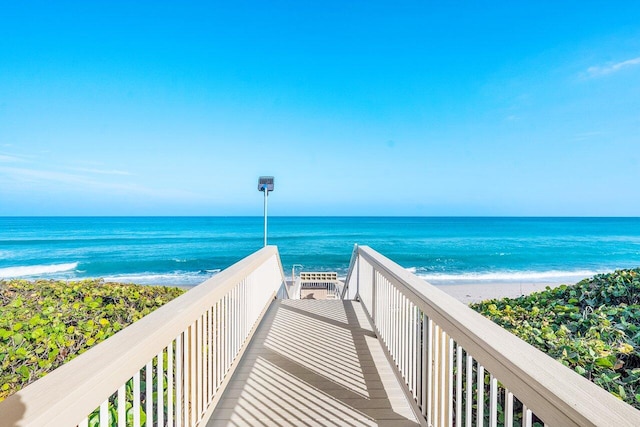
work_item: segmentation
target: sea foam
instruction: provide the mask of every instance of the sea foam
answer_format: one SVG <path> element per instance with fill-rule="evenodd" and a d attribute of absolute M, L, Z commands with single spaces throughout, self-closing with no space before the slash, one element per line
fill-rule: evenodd
<path fill-rule="evenodd" d="M 72 263 L 68 263 L 44 265 L 22 266 L 9 267 L 5 268 L 0 268 L 0 278 L 11 278 L 32 276 L 56 273 L 74 270 L 78 267 L 77 261 Z"/>

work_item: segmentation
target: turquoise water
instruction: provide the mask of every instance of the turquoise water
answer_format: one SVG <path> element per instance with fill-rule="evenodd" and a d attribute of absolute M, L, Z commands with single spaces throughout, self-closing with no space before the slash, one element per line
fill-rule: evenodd
<path fill-rule="evenodd" d="M 341 276 L 346 273 L 354 243 L 368 245 L 433 283 L 452 283 L 485 281 L 524 282 L 571 282 L 595 273 L 640 266 L 640 218 L 510 218 L 308 217 L 275 217 L 269 219 L 269 243 L 278 246 L 285 271 L 289 276 L 292 264 L 302 264 L 305 271 L 323 270 L 338 271 Z M 93 277 L 140 283 L 195 285 L 260 248 L 263 242 L 263 219 L 259 217 L 0 217 L 0 278 L 19 277 L 41 277 L 71 279 Z"/>

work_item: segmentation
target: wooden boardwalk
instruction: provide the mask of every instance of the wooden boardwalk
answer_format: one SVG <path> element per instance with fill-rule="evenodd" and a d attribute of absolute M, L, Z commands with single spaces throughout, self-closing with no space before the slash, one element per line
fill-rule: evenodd
<path fill-rule="evenodd" d="M 373 332 L 370 323 L 358 302 L 337 300 L 276 300 L 270 307 L 207 425 L 209 427 L 230 426 L 421 426 L 380 344 Z"/>

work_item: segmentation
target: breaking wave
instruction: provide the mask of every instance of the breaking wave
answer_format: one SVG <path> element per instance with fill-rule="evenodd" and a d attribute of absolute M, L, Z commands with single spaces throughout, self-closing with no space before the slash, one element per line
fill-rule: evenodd
<path fill-rule="evenodd" d="M 440 284 L 448 282 L 457 283 L 494 282 L 502 282 L 506 283 L 513 282 L 519 283 L 524 282 L 541 283 L 539 282 L 568 283 L 566 284 L 574 283 L 580 280 L 591 277 L 602 272 L 601 271 L 583 270 L 564 271 L 562 270 L 551 270 L 547 271 L 506 271 L 486 272 L 454 273 L 426 273 L 417 275 L 427 281 Z M 416 270 L 409 267 L 409 271 L 413 272 Z"/>
<path fill-rule="evenodd" d="M 0 278 L 10 278 L 25 277 L 43 275 L 75 270 L 78 266 L 78 262 L 71 263 L 67 263 L 44 265 L 20 266 L 0 268 Z"/>

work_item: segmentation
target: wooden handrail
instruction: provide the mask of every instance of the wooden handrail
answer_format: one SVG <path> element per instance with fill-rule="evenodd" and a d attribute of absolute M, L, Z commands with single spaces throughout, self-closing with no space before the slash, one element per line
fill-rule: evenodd
<path fill-rule="evenodd" d="M 360 284 L 351 283 L 346 286 L 357 286 L 362 301 L 380 333 L 385 334 L 385 326 L 380 322 L 394 322 L 397 317 L 376 310 L 385 310 L 385 306 L 417 309 L 421 314 L 417 316 L 404 315 L 402 322 L 412 321 L 409 330 L 417 325 L 424 333 L 423 338 L 417 337 L 416 342 L 431 346 L 435 342 L 427 329 L 428 319 L 438 326 L 453 342 L 479 363 L 478 367 L 485 369 L 548 426 L 640 426 L 640 411 L 623 402 L 578 374 L 448 295 L 367 246 L 358 246 Z M 424 362 L 403 352 L 413 351 L 405 346 L 412 344 L 405 341 L 391 346 L 397 354 L 393 355 L 408 382 L 414 381 L 415 394 L 419 396 L 426 387 L 418 383 L 426 380 L 429 367 L 423 365 L 434 364 L 433 360 Z M 462 359 L 446 348 L 441 348 L 441 354 L 446 356 L 435 362 L 454 368 L 452 359 Z M 441 380 L 449 391 L 453 389 L 453 372 Z M 444 397 L 447 404 L 453 407 L 452 396 Z M 431 350 L 417 349 L 420 355 L 427 355 Z M 394 331 L 402 331 L 404 325 L 394 325 Z M 382 340 L 393 341 L 396 337 L 386 336 Z M 386 295 L 392 295 L 392 300 L 384 301 Z M 406 360 L 413 361 L 414 366 L 407 366 Z M 423 378 L 413 378 L 418 374 Z M 372 271 L 364 272 L 369 267 Z"/>
<path fill-rule="evenodd" d="M 184 426 L 200 419 L 208 410 L 207 405 L 221 391 L 220 387 L 234 360 L 241 351 L 264 312 L 284 283 L 284 274 L 276 246 L 268 246 L 242 260 L 163 306 L 0 403 L 0 419 L 2 423 L 12 421 L 17 426 L 70 426 L 86 424 L 86 417 L 147 366 L 151 367 L 154 357 L 162 373 L 162 362 L 172 358 L 171 367 L 181 366 L 186 375 L 194 372 L 198 375 L 217 375 L 219 378 L 190 378 L 184 382 L 188 389 L 178 392 L 177 383 L 180 374 L 176 368 L 176 375 L 171 374 L 170 379 L 176 382 L 176 391 L 167 391 L 165 399 L 173 400 L 175 395 L 181 396 L 184 404 L 169 411 L 171 417 L 181 417 L 188 421 Z M 201 373 L 196 369 L 200 366 L 207 372 Z M 156 415 L 162 420 L 165 411 Z M 205 340 L 212 335 L 214 343 Z M 220 354 L 212 354 L 212 347 Z M 155 373 L 156 365 L 150 369 Z"/>

